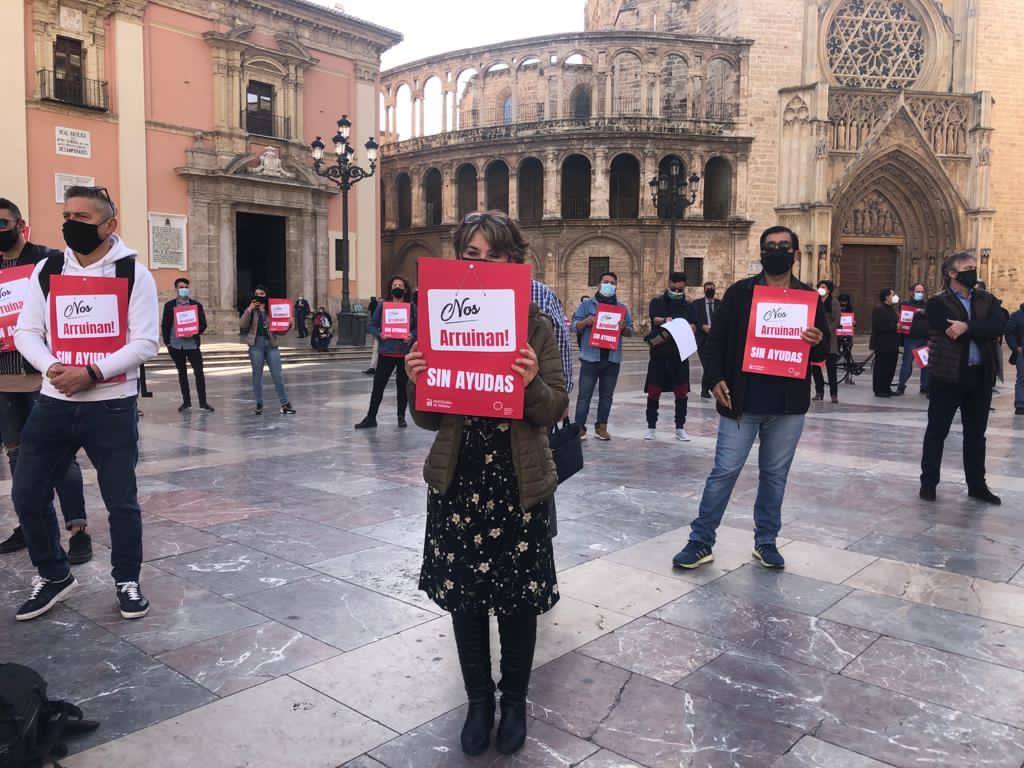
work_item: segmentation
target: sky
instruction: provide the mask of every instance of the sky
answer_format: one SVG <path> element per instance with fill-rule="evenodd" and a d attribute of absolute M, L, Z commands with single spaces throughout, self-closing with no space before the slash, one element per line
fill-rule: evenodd
<path fill-rule="evenodd" d="M 464 48 L 554 33 L 579 31 L 583 30 L 585 0 L 515 0 L 511 3 L 487 0 L 315 0 L 328 7 L 338 7 L 346 13 L 400 32 L 405 40 L 382 56 L 382 68 L 386 69 L 422 58 Z"/>

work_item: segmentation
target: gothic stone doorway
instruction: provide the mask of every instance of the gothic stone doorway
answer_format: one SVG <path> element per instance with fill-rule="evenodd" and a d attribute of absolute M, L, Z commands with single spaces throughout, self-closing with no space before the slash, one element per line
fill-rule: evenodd
<path fill-rule="evenodd" d="M 881 289 L 888 288 L 899 290 L 897 284 L 899 249 L 893 245 L 870 245 L 844 244 L 841 252 L 840 263 L 841 282 L 838 292 L 849 294 L 855 311 L 858 334 L 871 333 L 871 314 L 878 302 L 878 296 Z"/>

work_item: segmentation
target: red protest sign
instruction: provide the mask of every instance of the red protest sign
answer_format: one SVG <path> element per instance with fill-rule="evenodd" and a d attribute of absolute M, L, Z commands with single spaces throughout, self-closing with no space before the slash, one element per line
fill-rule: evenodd
<path fill-rule="evenodd" d="M 899 309 L 898 316 L 897 333 L 907 335 L 910 333 L 915 314 L 917 309 L 912 306 L 905 305 L 901 305 Z"/>
<path fill-rule="evenodd" d="M 35 265 L 29 264 L 0 270 L 0 351 L 6 352 L 15 350 L 14 337 L 14 331 L 24 303 L 24 297 Z"/>
<path fill-rule="evenodd" d="M 855 320 L 855 314 L 853 313 L 844 312 L 840 314 L 840 323 L 835 332 L 836 336 L 854 336 Z"/>
<path fill-rule="evenodd" d="M 52 353 L 65 366 L 83 367 L 100 361 L 125 346 L 127 342 L 128 280 L 123 278 L 91 277 L 52 275 L 50 282 L 50 345 Z M 122 375 L 106 380 L 110 383 L 124 381 L 126 377 Z"/>
<path fill-rule="evenodd" d="M 381 334 L 381 339 L 398 339 L 403 340 L 411 334 L 411 304 L 400 302 L 384 302 L 382 307 Z"/>
<path fill-rule="evenodd" d="M 492 263 L 424 258 L 418 261 L 419 290 L 418 321 L 419 349 L 425 357 L 427 368 L 419 376 L 416 387 L 416 409 L 463 415 L 516 419 L 523 418 L 523 379 L 510 369 L 527 340 L 531 271 L 529 265 Z"/>
<path fill-rule="evenodd" d="M 284 333 L 288 331 L 291 325 L 292 310 L 292 306 L 289 300 L 285 299 L 268 299 L 269 313 L 269 331 L 276 333 Z"/>
<path fill-rule="evenodd" d="M 816 292 L 758 285 L 754 287 L 753 300 L 747 332 L 742 371 L 751 373 L 801 379 L 806 378 L 808 369 L 810 346 L 801 339 L 802 332 L 813 325 L 819 299 Z"/>
<path fill-rule="evenodd" d="M 621 335 L 620 324 L 626 315 L 626 308 L 616 305 L 607 305 L 598 303 L 595 318 L 595 323 L 592 328 L 589 342 L 594 348 L 614 350 L 618 348 Z"/>
<path fill-rule="evenodd" d="M 199 334 L 199 328 L 198 305 L 187 304 L 185 305 L 176 305 L 174 308 L 174 322 L 175 336 L 179 338 L 188 338 L 193 337 Z"/>
<path fill-rule="evenodd" d="M 929 356 L 929 346 L 923 346 L 912 350 L 913 356 L 919 368 L 927 368 Z"/>

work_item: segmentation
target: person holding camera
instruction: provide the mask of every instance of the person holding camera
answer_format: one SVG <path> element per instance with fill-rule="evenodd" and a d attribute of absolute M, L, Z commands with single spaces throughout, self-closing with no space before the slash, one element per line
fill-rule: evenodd
<path fill-rule="evenodd" d="M 265 288 L 261 285 L 256 285 L 252 299 L 240 318 L 240 332 L 246 335 L 252 369 L 252 383 L 256 406 L 253 413 L 261 416 L 263 412 L 262 384 L 264 365 L 269 367 L 280 405 L 280 414 L 296 414 L 295 409 L 291 406 L 285 390 L 279 344 L 279 338 L 291 329 L 292 324 L 283 332 L 279 333 L 270 330 L 269 300 Z"/>

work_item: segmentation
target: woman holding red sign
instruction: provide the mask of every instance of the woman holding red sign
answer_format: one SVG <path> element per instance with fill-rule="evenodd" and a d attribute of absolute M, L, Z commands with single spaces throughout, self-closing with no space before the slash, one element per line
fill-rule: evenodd
<path fill-rule="evenodd" d="M 495 716 L 494 683 L 490 674 L 489 613 L 496 613 L 501 644 L 501 719 L 496 739 L 497 751 L 508 755 L 522 747 L 526 736 L 526 698 L 536 641 L 537 615 L 551 609 L 559 598 L 546 502 L 557 488 L 557 472 L 549 449 L 548 432 L 568 407 L 561 360 L 551 321 L 534 303 L 529 306 L 528 342 L 511 368 L 525 383 L 524 419 L 517 421 L 411 411 L 417 425 L 438 432 L 423 472 L 428 485 L 428 509 L 424 556 L 419 586 L 441 607 L 450 612 L 469 706 L 461 737 L 462 751 L 474 756 L 488 749 Z M 457 258 L 488 262 L 523 262 L 527 247 L 517 225 L 500 211 L 468 214 L 454 235 Z M 414 344 L 405 361 L 412 396 L 418 376 L 428 368 L 424 356 Z"/>
<path fill-rule="evenodd" d="M 366 417 L 355 425 L 356 429 L 377 428 L 376 417 L 392 372 L 396 374 L 397 400 L 397 423 L 399 428 L 407 428 L 406 418 L 408 383 L 403 361 L 416 337 L 416 312 L 409 283 L 404 277 L 395 275 L 389 282 L 390 301 L 381 301 L 374 310 L 368 328 L 369 332 L 378 342 L 378 361 L 374 368 L 374 377 L 369 409 Z"/>

